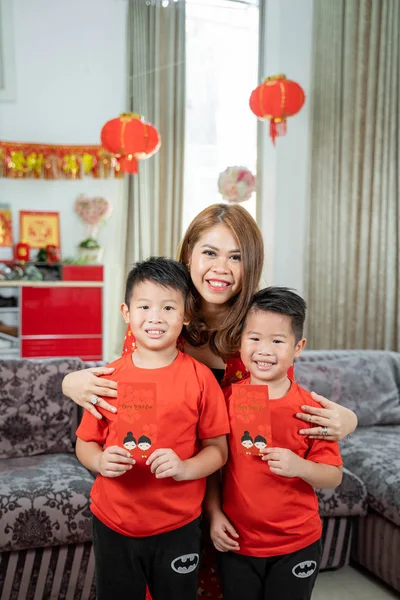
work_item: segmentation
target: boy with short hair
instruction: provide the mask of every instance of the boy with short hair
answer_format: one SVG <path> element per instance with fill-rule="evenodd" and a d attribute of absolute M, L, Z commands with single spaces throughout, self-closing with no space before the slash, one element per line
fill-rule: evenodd
<path fill-rule="evenodd" d="M 221 503 L 217 474 L 210 478 L 206 503 L 211 521 L 211 537 L 219 553 L 224 600 L 261 600 L 265 598 L 284 600 L 310 600 L 321 558 L 320 540 L 322 529 L 318 509 L 318 501 L 313 488 L 334 488 L 340 484 L 342 477 L 342 461 L 337 443 L 300 436 L 295 416 L 304 404 L 318 406 L 309 393 L 287 377 L 287 371 L 306 344 L 303 334 L 306 304 L 302 298 L 287 288 L 270 287 L 260 291 L 254 297 L 242 331 L 241 342 L 241 358 L 250 373 L 250 378 L 234 385 L 268 385 L 269 405 L 273 447 L 262 447 L 259 451 L 262 456 L 249 456 L 239 452 L 233 433 L 229 435 L 229 456 L 224 474 Z M 226 395 L 232 433 L 235 418 L 231 388 L 227 388 Z"/>
<path fill-rule="evenodd" d="M 223 466 L 227 458 L 226 434 L 230 431 L 224 397 L 211 371 L 200 363 L 177 349 L 177 341 L 182 329 L 191 291 L 190 275 L 182 264 L 166 258 L 151 258 L 136 265 L 128 275 L 125 299 L 121 309 L 125 322 L 129 323 L 138 347 L 133 354 L 125 355 L 111 364 L 116 369 L 110 378 L 123 384 L 156 386 L 157 430 L 156 450 L 147 435 L 139 437 L 135 420 L 121 438 L 119 415 L 104 411 L 101 421 L 86 412 L 77 431 L 77 457 L 88 469 L 99 473 L 92 488 L 93 540 L 96 563 L 97 600 L 128 598 L 144 599 L 147 583 L 154 600 L 195 600 L 197 596 L 197 575 L 200 551 L 200 517 L 205 490 L 206 477 Z M 113 400 L 122 411 L 121 398 Z M 133 460 L 130 453 L 137 452 L 136 446 L 141 449 Z"/>

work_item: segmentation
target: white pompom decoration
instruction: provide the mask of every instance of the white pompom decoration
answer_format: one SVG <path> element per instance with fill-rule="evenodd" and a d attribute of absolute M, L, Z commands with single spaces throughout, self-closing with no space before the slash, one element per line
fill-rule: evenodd
<path fill-rule="evenodd" d="M 250 170 L 242 166 L 235 166 L 231 167 L 227 167 L 219 176 L 218 181 L 218 189 L 224 200 L 230 203 L 240 203 L 249 200 L 256 189 L 256 181 L 255 177 Z"/>

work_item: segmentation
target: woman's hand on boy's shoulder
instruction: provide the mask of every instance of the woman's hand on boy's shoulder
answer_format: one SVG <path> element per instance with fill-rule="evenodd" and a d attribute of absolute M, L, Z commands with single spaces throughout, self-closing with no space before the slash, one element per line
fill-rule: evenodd
<path fill-rule="evenodd" d="M 304 429 L 300 429 L 299 433 L 304 436 L 309 436 L 310 439 L 322 439 L 326 441 L 335 441 L 342 440 L 356 429 L 357 425 L 357 416 L 351 410 L 332 401 L 314 392 L 311 392 L 311 397 L 314 402 L 319 404 L 313 405 L 306 405 L 301 406 L 302 413 L 297 413 L 296 417 L 310 424 L 309 428 Z"/>
<path fill-rule="evenodd" d="M 110 375 L 116 370 L 112 367 L 95 367 L 69 373 L 64 378 L 62 384 L 62 390 L 65 395 L 70 398 L 77 404 L 81 406 L 97 418 L 101 420 L 102 414 L 94 407 L 99 407 L 107 411 L 116 412 L 116 407 L 109 404 L 102 397 L 117 398 L 117 382 L 103 378 L 105 376 Z"/>

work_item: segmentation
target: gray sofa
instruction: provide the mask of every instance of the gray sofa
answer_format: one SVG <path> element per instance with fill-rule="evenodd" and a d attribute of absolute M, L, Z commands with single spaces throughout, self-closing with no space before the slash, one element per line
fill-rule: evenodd
<path fill-rule="evenodd" d="M 348 351 L 309 351 L 302 354 L 295 367 L 296 380 L 306 388 L 322 394 L 353 410 L 358 415 L 359 423 L 357 430 L 340 445 L 345 466 L 365 484 L 367 491 L 368 513 L 365 518 L 357 520 L 351 555 L 352 559 L 372 572 L 400 593 L 400 353 L 386 351 L 352 350 Z M 348 497 L 344 502 L 352 502 L 355 498 Z"/>
<path fill-rule="evenodd" d="M 0 360 L 0 600 L 23 598 L 25 600 L 59 599 L 84 600 L 95 598 L 93 579 L 94 571 L 94 560 L 91 541 L 91 515 L 89 505 L 89 494 L 94 478 L 77 460 L 74 453 L 74 434 L 79 417 L 77 406 L 61 393 L 61 382 L 65 374 L 84 367 L 80 359 L 65 359 L 45 361 L 16 360 Z"/>
<path fill-rule="evenodd" d="M 66 373 L 87 366 L 78 359 L 64 359 L 45 361 L 16 360 L 0 360 L 0 592 L 0 600 L 21 598 L 28 600 L 50 599 L 83 600 L 94 598 L 94 566 L 91 538 L 89 495 L 93 480 L 92 475 L 80 465 L 74 454 L 74 434 L 79 416 L 78 407 L 61 394 L 61 381 Z M 323 569 L 337 568 L 349 562 L 350 545 L 355 525 L 359 518 L 366 513 L 366 490 L 362 478 L 345 469 L 342 485 L 335 491 L 317 491 L 323 524 Z M 319 380 L 321 369 L 299 363 L 299 381 L 303 372 Z"/>

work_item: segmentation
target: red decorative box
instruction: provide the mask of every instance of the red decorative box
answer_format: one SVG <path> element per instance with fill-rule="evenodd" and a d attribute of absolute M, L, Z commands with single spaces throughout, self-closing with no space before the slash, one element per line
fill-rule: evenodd
<path fill-rule="evenodd" d="M 62 278 L 63 281 L 103 281 L 103 265 L 63 265 L 63 269 Z"/>

